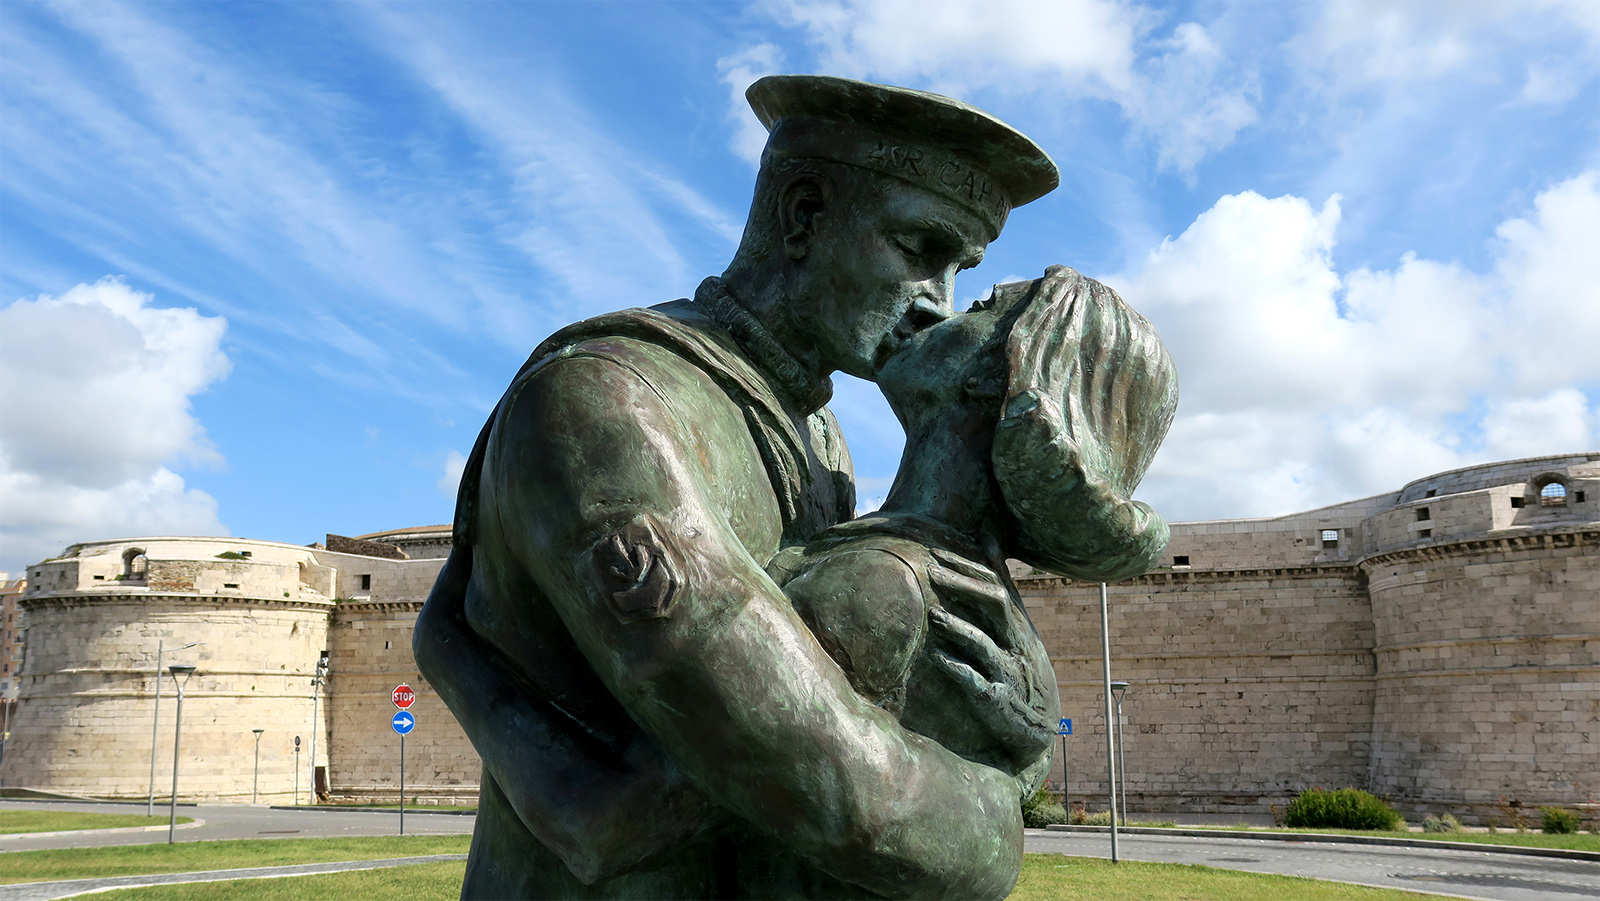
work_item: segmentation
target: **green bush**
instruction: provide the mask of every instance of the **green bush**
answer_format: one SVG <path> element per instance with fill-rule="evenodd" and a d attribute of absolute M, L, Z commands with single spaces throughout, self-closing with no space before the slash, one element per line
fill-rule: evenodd
<path fill-rule="evenodd" d="M 1053 824 L 1065 824 L 1068 820 L 1068 815 L 1055 795 L 1041 788 L 1022 804 L 1022 815 L 1024 826 L 1028 828 L 1041 828 Z"/>
<path fill-rule="evenodd" d="M 1423 822 L 1423 831 L 1427 833 L 1458 833 L 1463 831 L 1462 824 L 1454 817 L 1447 813 L 1439 816 L 1427 816 Z"/>
<path fill-rule="evenodd" d="M 1395 830 L 1405 821 L 1388 803 L 1364 791 L 1348 788 L 1331 791 L 1312 787 L 1302 792 L 1290 803 L 1285 816 L 1285 824 L 1292 828 L 1332 828 L 1362 830 Z"/>
<path fill-rule="evenodd" d="M 1550 807 L 1542 807 L 1541 811 L 1542 815 L 1542 832 L 1548 834 L 1572 834 L 1577 832 L 1579 828 L 1579 819 L 1577 815 L 1562 808 Z"/>
<path fill-rule="evenodd" d="M 1072 811 L 1072 825 L 1107 826 L 1112 825 L 1112 817 L 1109 810 L 1088 813 L 1081 809 Z"/>

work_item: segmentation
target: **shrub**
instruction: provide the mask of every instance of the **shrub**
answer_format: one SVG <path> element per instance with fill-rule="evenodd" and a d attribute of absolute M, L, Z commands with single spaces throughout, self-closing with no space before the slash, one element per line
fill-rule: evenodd
<path fill-rule="evenodd" d="M 1440 816 L 1427 816 L 1423 822 L 1423 831 L 1427 833 L 1458 833 L 1463 831 L 1461 822 L 1447 813 Z"/>
<path fill-rule="evenodd" d="M 1110 810 L 1088 813 L 1081 809 L 1074 809 L 1072 816 L 1072 825 L 1109 826 L 1113 823 Z"/>
<path fill-rule="evenodd" d="M 1313 788 L 1304 791 L 1290 803 L 1285 815 L 1285 824 L 1292 828 L 1334 828 L 1364 830 L 1392 830 L 1400 827 L 1404 820 L 1388 803 L 1364 791 L 1348 788 L 1332 791 Z"/>
<path fill-rule="evenodd" d="M 1579 819 L 1577 815 L 1564 809 L 1555 807 L 1541 807 L 1542 819 L 1541 824 L 1543 833 L 1550 834 L 1572 834 L 1577 832 L 1579 827 Z"/>
<path fill-rule="evenodd" d="M 1041 828 L 1053 824 L 1065 824 L 1068 820 L 1067 813 L 1055 795 L 1041 788 L 1022 804 L 1022 815 L 1024 826 L 1028 828 Z"/>

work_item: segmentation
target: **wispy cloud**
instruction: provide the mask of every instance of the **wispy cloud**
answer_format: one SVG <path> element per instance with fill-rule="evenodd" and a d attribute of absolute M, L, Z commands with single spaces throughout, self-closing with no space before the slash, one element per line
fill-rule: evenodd
<path fill-rule="evenodd" d="M 368 17 L 388 38 L 382 42 L 484 142 L 508 176 L 519 224 L 503 223 L 501 237 L 524 254 L 544 278 L 529 290 L 548 313 L 543 325 L 553 327 L 585 313 L 667 299 L 662 286 L 690 289 L 699 275 L 678 245 L 693 236 L 674 233 L 678 224 L 694 224 L 733 250 L 740 227 L 730 216 L 678 178 L 664 174 L 664 164 L 616 141 L 553 77 L 531 77 L 521 60 L 514 71 L 493 56 L 469 52 L 473 40 L 446 17 L 412 7 L 367 7 Z"/>
<path fill-rule="evenodd" d="M 979 89 L 1037 96 L 1044 106 L 1058 104 L 1064 98 L 1108 101 L 1118 105 L 1137 131 L 1157 145 L 1160 168 L 1188 173 L 1209 153 L 1226 146 L 1256 118 L 1254 74 L 1231 59 L 1199 22 L 1180 22 L 1167 38 L 1153 35 L 1163 16 L 1146 7 L 1109 0 L 1070 0 L 1048 3 L 1008 0 L 980 4 L 949 0 L 793 0 L 768 6 L 773 16 L 802 29 L 818 53 L 820 71 L 894 81 L 964 97 Z"/>
<path fill-rule="evenodd" d="M 763 42 L 719 59 L 717 63 L 722 83 L 727 86 L 729 93 L 728 120 L 732 127 L 731 147 L 738 156 L 753 165 L 758 164 L 769 133 L 750 108 L 745 96 L 746 89 L 763 76 L 781 73 L 784 59 L 783 51 L 774 44 Z"/>

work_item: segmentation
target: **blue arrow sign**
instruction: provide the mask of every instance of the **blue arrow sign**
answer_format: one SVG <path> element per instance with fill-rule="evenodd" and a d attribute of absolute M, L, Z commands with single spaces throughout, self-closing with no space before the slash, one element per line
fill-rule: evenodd
<path fill-rule="evenodd" d="M 1069 718 L 1060 718 L 1058 726 L 1058 735 L 1063 736 L 1067 736 L 1072 734 L 1072 720 Z"/>
<path fill-rule="evenodd" d="M 414 729 L 416 722 L 415 717 L 407 711 L 399 711 L 393 717 L 391 722 L 393 730 L 400 735 L 406 735 Z"/>

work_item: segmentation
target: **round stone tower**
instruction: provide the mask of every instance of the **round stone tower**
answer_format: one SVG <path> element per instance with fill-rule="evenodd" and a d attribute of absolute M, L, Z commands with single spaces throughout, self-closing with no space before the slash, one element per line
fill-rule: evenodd
<path fill-rule="evenodd" d="M 156 723 L 157 664 L 193 664 L 198 671 L 187 680 L 182 715 L 178 794 L 181 799 L 250 801 L 256 786 L 256 729 L 263 729 L 259 742 L 259 797 L 262 802 L 289 802 L 298 779 L 303 798 L 311 787 L 313 721 L 312 676 L 327 644 L 332 570 L 319 564 L 309 548 L 243 539 L 174 537 L 92 542 L 72 546 L 62 556 L 28 567 L 29 586 L 19 603 L 26 639 L 19 700 L 0 774 L 3 786 L 99 797 L 144 798 L 150 790 L 152 749 L 155 762 L 154 792 L 158 799 L 171 793 L 177 697 L 172 675 L 160 676 L 160 723 Z M 326 722 L 325 698 L 316 719 Z M 316 754 L 326 760 L 325 739 Z M 303 739 L 297 756 L 294 736 Z"/>
<path fill-rule="evenodd" d="M 1375 632 L 1375 690 L 1370 788 L 1415 811 L 1469 812 L 1481 819 L 1515 817 L 1515 811 L 1600 797 L 1600 756 L 1594 743 L 1600 696 L 1600 455 L 1587 454 L 1511 461 L 1447 472 L 1405 485 L 1393 507 L 1371 518 L 1368 537 L 1375 549 L 1359 562 L 1367 577 Z"/>

